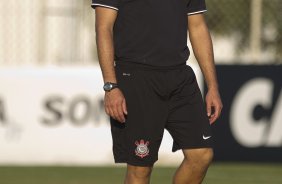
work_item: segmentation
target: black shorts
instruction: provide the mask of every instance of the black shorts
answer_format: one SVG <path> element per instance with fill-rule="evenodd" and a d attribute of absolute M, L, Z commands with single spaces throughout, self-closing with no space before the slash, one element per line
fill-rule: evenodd
<path fill-rule="evenodd" d="M 172 150 L 173 152 L 179 149 L 183 149 L 204 148 L 211 147 L 212 139 L 211 129 L 203 101 L 201 93 L 198 86 L 194 72 L 190 66 L 185 65 L 169 68 L 151 68 L 143 67 L 119 65 L 115 67 L 118 84 L 125 97 L 127 106 L 128 114 L 126 118 L 126 122 L 123 124 L 111 119 L 111 129 L 113 141 L 113 148 L 114 158 L 116 163 L 126 163 L 137 166 L 151 166 L 158 160 L 158 151 L 163 137 L 164 129 L 167 129 L 174 140 Z"/>

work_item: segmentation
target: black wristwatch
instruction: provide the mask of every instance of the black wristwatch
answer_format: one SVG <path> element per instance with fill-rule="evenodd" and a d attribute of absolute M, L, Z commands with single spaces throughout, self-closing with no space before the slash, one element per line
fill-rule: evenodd
<path fill-rule="evenodd" d="M 104 91 L 108 92 L 112 90 L 113 89 L 117 88 L 118 86 L 116 83 L 106 82 L 103 87 Z"/>

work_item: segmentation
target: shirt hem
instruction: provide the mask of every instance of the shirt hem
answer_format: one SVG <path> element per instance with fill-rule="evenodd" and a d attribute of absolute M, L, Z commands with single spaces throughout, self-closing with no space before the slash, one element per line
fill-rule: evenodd
<path fill-rule="evenodd" d="M 107 5 L 96 3 L 91 4 L 92 8 L 93 7 L 99 6 L 108 8 L 113 9 L 118 11 L 119 9 L 115 7 Z"/>
<path fill-rule="evenodd" d="M 189 13 L 187 13 L 188 17 L 190 15 L 193 15 L 203 13 L 207 11 L 208 10 L 200 10 L 202 11 L 197 11 Z"/>

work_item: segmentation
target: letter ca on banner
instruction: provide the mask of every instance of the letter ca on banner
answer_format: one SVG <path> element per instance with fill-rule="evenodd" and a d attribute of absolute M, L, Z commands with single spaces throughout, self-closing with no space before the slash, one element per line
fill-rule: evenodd
<path fill-rule="evenodd" d="M 278 147 L 282 146 L 282 95 L 281 90 L 278 97 L 278 101 L 274 103 L 273 98 L 274 84 L 271 79 L 263 78 L 256 78 L 249 81 L 242 86 L 236 95 L 233 101 L 231 108 L 230 121 L 231 131 L 234 137 L 242 146 L 249 147 L 259 147 L 263 146 L 268 147 Z M 259 106 L 266 110 L 271 109 L 274 104 L 276 104 L 270 117 L 262 116 L 259 118 L 254 118 L 253 114 L 256 107 Z"/>

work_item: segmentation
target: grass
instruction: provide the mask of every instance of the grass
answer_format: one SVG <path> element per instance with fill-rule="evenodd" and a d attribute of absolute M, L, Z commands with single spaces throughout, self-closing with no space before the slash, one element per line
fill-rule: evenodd
<path fill-rule="evenodd" d="M 0 167 L 0 184 L 122 184 L 125 171 L 125 167 Z M 203 184 L 278 184 L 282 183 L 282 164 L 250 164 L 242 163 L 238 164 L 234 163 L 216 163 L 211 166 Z M 151 183 L 154 184 L 171 184 L 171 179 L 176 168 L 162 167 L 156 167 L 153 172 Z"/>

